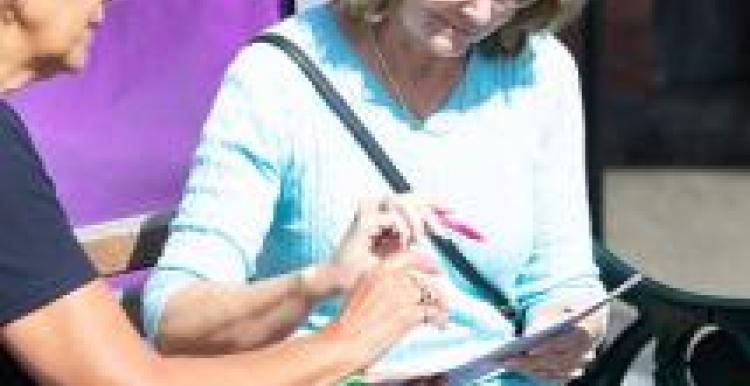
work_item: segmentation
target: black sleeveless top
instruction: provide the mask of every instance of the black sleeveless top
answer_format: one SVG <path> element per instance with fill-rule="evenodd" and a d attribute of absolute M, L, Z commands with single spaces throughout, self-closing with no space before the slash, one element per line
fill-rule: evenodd
<path fill-rule="evenodd" d="M 24 124 L 8 104 L 0 99 L 0 329 L 43 307 L 93 279 L 95 274 L 93 269 L 73 234 L 66 216 L 56 196 L 54 185 L 44 169 L 42 161 L 34 149 Z M 0 347 L 0 384 L 6 386 L 33 385 L 4 347 Z"/>

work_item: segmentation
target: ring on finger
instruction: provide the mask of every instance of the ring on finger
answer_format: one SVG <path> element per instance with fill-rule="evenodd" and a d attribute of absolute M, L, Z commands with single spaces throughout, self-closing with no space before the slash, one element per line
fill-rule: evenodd
<path fill-rule="evenodd" d="M 425 305 L 429 305 L 434 303 L 435 302 L 435 298 L 432 293 L 430 289 L 423 286 L 421 287 L 420 288 L 420 299 L 419 303 Z"/>
<path fill-rule="evenodd" d="M 431 318 L 429 310 L 427 307 L 423 308 L 423 323 L 427 324 L 428 323 L 430 322 Z"/>
<path fill-rule="evenodd" d="M 391 201 L 387 198 L 383 198 L 378 202 L 378 206 L 377 207 L 379 212 L 388 212 L 391 208 L 392 210 L 392 205 Z"/>
<path fill-rule="evenodd" d="M 418 273 L 413 271 L 407 271 L 406 275 L 410 280 L 415 287 L 419 290 L 419 298 L 417 303 L 423 305 L 430 304 L 434 303 L 435 298 L 431 291 L 418 275 Z"/>

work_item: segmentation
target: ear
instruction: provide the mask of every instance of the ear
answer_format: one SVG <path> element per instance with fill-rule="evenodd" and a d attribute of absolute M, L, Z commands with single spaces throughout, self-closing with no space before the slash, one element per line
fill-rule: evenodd
<path fill-rule="evenodd" d="M 0 26 L 6 26 L 17 23 L 18 15 L 17 11 L 18 7 L 17 0 L 0 0 Z"/>

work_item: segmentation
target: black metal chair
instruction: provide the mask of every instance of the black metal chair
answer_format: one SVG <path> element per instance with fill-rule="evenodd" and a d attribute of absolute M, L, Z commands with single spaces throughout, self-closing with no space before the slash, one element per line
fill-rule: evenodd
<path fill-rule="evenodd" d="M 635 288 L 625 294 L 623 300 L 638 310 L 638 318 L 624 329 L 600 355 L 582 378 L 576 381 L 574 385 L 601 386 L 620 386 L 633 362 L 650 342 L 655 342 L 655 370 L 653 377 L 655 386 L 750 386 L 750 299 L 728 298 L 691 293 L 647 278 Z M 607 286 L 613 287 L 635 273 L 636 269 L 605 248 L 597 248 L 597 259 Z"/>
<path fill-rule="evenodd" d="M 121 219 L 117 219 L 104 223 L 77 229 L 76 233 L 90 259 L 100 275 L 105 278 L 110 286 L 119 297 L 120 302 L 134 326 L 143 334 L 141 319 L 141 306 L 140 302 L 142 290 L 151 268 L 156 262 L 162 251 L 168 232 L 168 224 L 173 215 L 172 210 Z"/>

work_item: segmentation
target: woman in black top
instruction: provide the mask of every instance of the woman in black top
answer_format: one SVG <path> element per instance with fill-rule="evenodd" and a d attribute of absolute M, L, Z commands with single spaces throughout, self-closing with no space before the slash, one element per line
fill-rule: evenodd
<path fill-rule="evenodd" d="M 445 309 L 438 293 L 431 292 L 421 275 L 415 275 L 415 271 L 431 271 L 418 257 L 402 252 L 391 254 L 360 279 L 341 317 L 322 333 L 308 337 L 293 339 L 255 351 L 213 358 L 164 358 L 153 352 L 142 342 L 105 284 L 98 279 L 72 233 L 53 187 L 20 119 L 6 103 L 0 101 L 0 384 L 5 385 L 53 384 L 60 385 L 262 385 L 331 383 L 344 376 L 363 368 L 412 327 L 424 321 L 441 319 Z M 0 0 L 0 93 L 4 94 L 22 87 L 32 80 L 49 77 L 61 71 L 74 71 L 83 67 L 92 33 L 103 17 L 103 0 Z M 382 225 L 403 224 L 399 219 L 363 210 L 351 227 L 349 248 L 340 252 L 344 258 L 361 258 L 363 253 L 375 254 L 369 244 Z M 293 290 L 305 293 L 315 290 L 315 281 L 307 277 L 290 277 L 277 283 L 280 301 Z M 409 236 L 409 229 L 399 229 L 403 235 Z"/>

